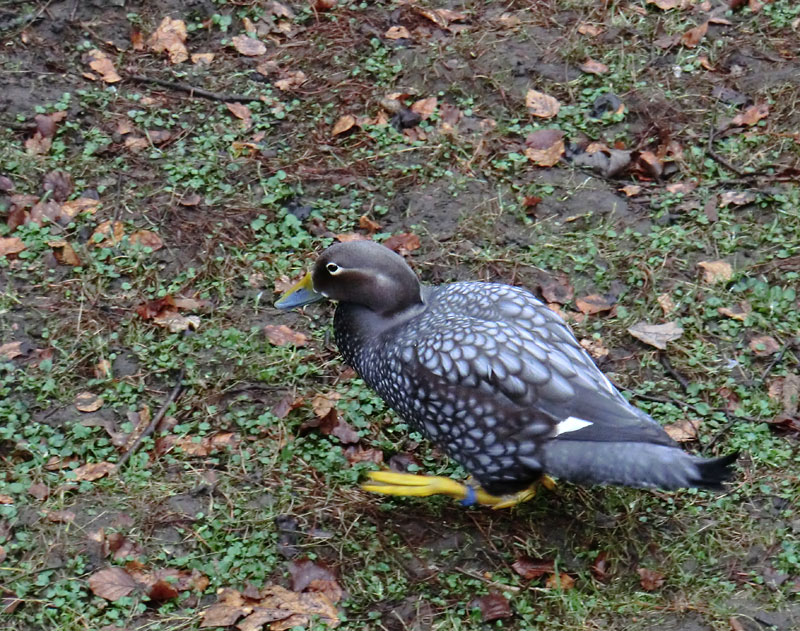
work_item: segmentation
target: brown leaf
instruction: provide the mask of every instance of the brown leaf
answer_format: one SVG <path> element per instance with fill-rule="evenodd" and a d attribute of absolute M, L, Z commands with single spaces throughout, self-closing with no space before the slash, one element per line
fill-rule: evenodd
<path fill-rule="evenodd" d="M 590 353 L 590 355 L 596 359 L 601 360 L 608 356 L 610 351 L 603 344 L 601 339 L 598 340 L 585 338 L 580 340 L 580 346 Z"/>
<path fill-rule="evenodd" d="M 687 48 L 695 48 L 705 36 L 707 32 L 709 23 L 705 22 L 683 33 L 680 39 L 680 43 Z"/>
<path fill-rule="evenodd" d="M 98 571 L 91 575 L 88 580 L 89 586 L 92 592 L 96 595 L 112 602 L 129 595 L 137 588 L 138 584 L 124 569 L 117 567 L 110 567 Z"/>
<path fill-rule="evenodd" d="M 339 135 L 348 131 L 354 127 L 357 122 L 356 117 L 350 114 L 347 114 L 342 116 L 337 120 L 332 129 L 331 134 L 333 136 Z"/>
<path fill-rule="evenodd" d="M 730 205 L 740 206 L 747 205 L 755 201 L 756 196 L 753 192 L 747 191 L 724 191 L 719 196 L 719 207 L 726 207 Z"/>
<path fill-rule="evenodd" d="M 252 125 L 251 116 L 251 112 L 248 106 L 242 103 L 228 102 L 226 105 L 227 109 L 236 117 L 243 121 L 243 128 L 248 128 Z"/>
<path fill-rule="evenodd" d="M 0 191 L 5 193 L 12 192 L 15 188 L 14 182 L 8 177 L 4 175 L 0 175 Z"/>
<path fill-rule="evenodd" d="M 317 417 L 320 418 L 326 417 L 331 410 L 335 407 L 337 401 L 341 398 L 341 394 L 330 390 L 329 392 L 317 394 L 311 401 L 312 409 Z"/>
<path fill-rule="evenodd" d="M 769 115 L 769 106 L 766 102 L 749 107 L 748 109 L 734 117 L 731 122 L 731 126 L 752 126 Z"/>
<path fill-rule="evenodd" d="M 64 265 L 77 266 L 81 266 L 81 261 L 74 249 L 66 240 L 55 240 L 46 242 L 53 250 L 54 256 L 58 263 Z"/>
<path fill-rule="evenodd" d="M 78 481 L 93 481 L 103 477 L 115 471 L 116 468 L 114 464 L 104 461 L 94 463 L 88 463 L 74 470 L 74 478 Z"/>
<path fill-rule="evenodd" d="M 14 500 L 11 496 L 3 494 L 0 494 L 0 504 L 9 505 L 10 505 L 14 504 Z"/>
<path fill-rule="evenodd" d="M 244 615 L 251 610 L 251 606 L 235 605 L 230 605 L 223 603 L 217 603 L 205 610 L 200 628 L 223 627 L 228 627 L 234 624 Z"/>
<path fill-rule="evenodd" d="M 483 622 L 489 622 L 500 619 L 510 618 L 513 614 L 508 599 L 501 594 L 495 593 L 491 593 L 477 598 L 470 603 L 470 607 L 476 607 L 480 608 Z"/>
<path fill-rule="evenodd" d="M 46 518 L 50 521 L 54 523 L 69 523 L 73 522 L 76 518 L 76 514 L 72 511 L 68 510 L 60 510 L 56 511 L 50 511 L 46 514 Z"/>
<path fill-rule="evenodd" d="M 335 583 L 337 579 L 334 573 L 322 562 L 316 562 L 306 558 L 300 558 L 302 559 L 290 561 L 288 567 L 291 579 L 291 589 L 296 592 L 300 592 L 308 590 L 315 581 L 330 581 Z"/>
<path fill-rule="evenodd" d="M 757 336 L 752 338 L 749 343 L 749 348 L 753 351 L 755 355 L 762 357 L 772 355 L 778 352 L 781 348 L 777 341 L 771 336 L 763 335 L 765 336 Z"/>
<path fill-rule="evenodd" d="M 81 392 L 76 397 L 74 403 L 77 409 L 82 412 L 92 412 L 96 411 L 102 407 L 105 401 L 101 397 L 90 392 Z"/>
<path fill-rule="evenodd" d="M 747 301 L 742 301 L 730 307 L 718 307 L 718 314 L 740 321 L 744 321 L 753 309 Z"/>
<path fill-rule="evenodd" d="M 403 26 L 392 26 L 384 33 L 384 37 L 391 40 L 406 39 L 410 39 L 411 35 L 407 28 Z"/>
<path fill-rule="evenodd" d="M 511 568 L 519 575 L 528 580 L 539 578 L 554 571 L 554 560 L 535 559 L 525 556 L 516 559 Z"/>
<path fill-rule="evenodd" d="M 235 49 L 241 54 L 245 56 L 259 56 L 265 54 L 267 49 L 264 43 L 255 38 L 245 34 L 234 36 L 231 41 Z"/>
<path fill-rule="evenodd" d="M 668 10 L 679 7 L 682 8 L 686 8 L 687 4 L 687 0 L 647 0 L 647 3 L 654 4 L 659 8 L 663 10 Z"/>
<path fill-rule="evenodd" d="M 542 118 L 551 118 L 557 115 L 560 109 L 560 102 L 555 98 L 544 93 L 531 89 L 526 93 L 526 107 L 531 115 Z"/>
<path fill-rule="evenodd" d="M 26 246 L 19 237 L 0 237 L 0 256 L 7 256 L 16 254 L 26 249 Z"/>
<path fill-rule="evenodd" d="M 214 53 L 209 52 L 207 53 L 195 53 L 191 54 L 191 60 L 193 64 L 200 66 L 206 66 L 210 65 L 213 61 L 215 57 Z"/>
<path fill-rule="evenodd" d="M 525 141 L 526 147 L 524 154 L 529 160 L 538 166 L 547 167 L 557 164 L 565 151 L 564 132 L 553 129 L 542 129 L 533 132 L 527 136 Z"/>
<path fill-rule="evenodd" d="M 604 32 L 603 26 L 600 26 L 584 22 L 583 22 L 578 25 L 577 29 L 578 33 L 585 35 L 593 36 L 597 36 Z"/>
<path fill-rule="evenodd" d="M 6 560 L 7 556 L 5 548 L 1 545 L 0 546 L 0 563 L 2 563 Z M 0 604 L 1 608 L 2 604 Z"/>
<path fill-rule="evenodd" d="M 607 582 L 610 578 L 610 566 L 607 553 L 605 551 L 601 551 L 595 559 L 590 569 L 593 576 L 600 582 Z"/>
<path fill-rule="evenodd" d="M 382 243 L 384 246 L 404 256 L 421 247 L 421 243 L 419 237 L 412 233 L 401 233 L 392 236 Z"/>
<path fill-rule="evenodd" d="M 704 270 L 703 281 L 709 284 L 714 284 L 731 280 L 733 273 L 733 269 L 730 263 L 722 260 L 716 261 L 700 261 L 697 266 Z"/>
<path fill-rule="evenodd" d="M 59 123 L 67 117 L 67 111 L 59 111 L 48 115 L 44 114 L 39 114 L 34 117 L 34 120 L 37 126 L 37 130 L 40 135 L 45 138 L 52 138 L 55 134 Z"/>
<path fill-rule="evenodd" d="M 609 67 L 601 62 L 594 60 L 588 57 L 579 67 L 582 72 L 589 74 L 594 74 L 596 75 L 603 74 L 609 71 Z"/>
<path fill-rule="evenodd" d="M 423 120 L 427 120 L 433 114 L 437 107 L 438 103 L 438 99 L 435 97 L 431 97 L 419 100 L 412 104 L 409 109 L 413 112 L 420 115 Z"/>
<path fill-rule="evenodd" d="M 61 212 L 71 218 L 73 218 L 82 213 L 94 214 L 96 211 L 100 201 L 96 199 L 85 197 L 79 197 L 79 198 L 69 201 L 64 202 L 61 207 Z"/>
<path fill-rule="evenodd" d="M 199 205 L 202 200 L 201 196 L 195 192 L 185 194 L 178 202 L 181 206 L 191 207 Z"/>
<path fill-rule="evenodd" d="M 563 591 L 568 591 L 574 587 L 575 580 L 570 575 L 563 573 L 556 574 L 554 573 L 549 576 L 545 583 L 545 587 L 549 589 L 559 589 Z"/>
<path fill-rule="evenodd" d="M 43 189 L 52 193 L 52 199 L 58 202 L 64 202 L 73 190 L 73 186 L 70 174 L 64 171 L 54 170 L 46 174 L 43 181 Z"/>
<path fill-rule="evenodd" d="M 345 449 L 345 456 L 350 464 L 353 464 L 361 462 L 370 462 L 380 464 L 383 462 L 384 458 L 383 451 L 371 448 L 365 448 L 358 445 L 351 445 Z"/>
<path fill-rule="evenodd" d="M 652 324 L 642 321 L 635 324 L 627 329 L 630 334 L 645 343 L 658 349 L 665 350 L 668 342 L 679 339 L 682 335 L 684 330 L 677 322 L 669 322 L 662 324 Z"/>
<path fill-rule="evenodd" d="M 579 311 L 586 315 L 592 315 L 603 312 L 611 311 L 613 305 L 608 299 L 601 295 L 597 294 L 576 298 L 576 305 Z"/>
<path fill-rule="evenodd" d="M 100 75 L 102 80 L 107 83 L 115 83 L 121 81 L 122 77 L 118 74 L 110 58 L 102 51 L 98 49 L 92 49 L 85 54 L 83 58 L 84 63 L 88 63 L 91 68 Z"/>
<path fill-rule="evenodd" d="M 107 220 L 98 225 L 90 239 L 90 244 L 95 247 L 108 248 L 114 247 L 121 242 L 124 236 L 124 227 L 123 222 Z"/>
<path fill-rule="evenodd" d="M 168 295 L 145 302 L 136 307 L 135 311 L 139 317 L 145 320 L 150 320 L 159 315 L 169 312 L 174 312 L 176 308 L 173 296 L 168 294 Z"/>
<path fill-rule="evenodd" d="M 657 571 L 641 567 L 636 570 L 640 577 L 640 583 L 642 588 L 647 591 L 654 591 L 662 587 L 665 581 L 663 574 Z"/>
<path fill-rule="evenodd" d="M 698 420 L 685 419 L 675 423 L 664 426 L 664 429 L 669 436 L 677 442 L 691 442 L 697 440 L 698 434 L 698 426 L 701 422 Z"/>
<path fill-rule="evenodd" d="M 663 312 L 665 316 L 671 314 L 675 309 L 675 305 L 670 295 L 666 293 L 661 294 L 657 297 L 657 301 Z"/>
<path fill-rule="evenodd" d="M 642 192 L 642 187 L 638 185 L 627 185 L 619 189 L 627 195 L 625 196 L 631 197 L 637 195 Z"/>
<path fill-rule="evenodd" d="M 340 416 L 335 408 L 329 411 L 327 415 L 320 420 L 319 425 L 320 432 L 324 435 L 332 435 L 339 439 L 342 444 L 353 444 L 358 443 L 360 439 L 360 435 Z"/>
<path fill-rule="evenodd" d="M 132 244 L 150 248 L 154 251 L 161 249 L 163 246 L 163 242 L 157 233 L 147 230 L 140 230 L 133 233 L 129 238 Z"/>
<path fill-rule="evenodd" d="M 635 154 L 636 158 L 636 162 L 635 165 L 637 169 L 647 176 L 656 179 L 662 175 L 664 166 L 663 161 L 651 151 L 642 151 Z"/>
<path fill-rule="evenodd" d="M 49 496 L 50 492 L 49 487 L 45 484 L 41 482 L 37 482 L 30 485 L 28 489 L 28 493 L 35 498 L 41 501 L 45 499 Z"/>
<path fill-rule="evenodd" d="M 9 361 L 24 354 L 22 351 L 22 341 L 17 341 L 15 342 L 10 342 L 0 345 L 0 360 Z"/>
<path fill-rule="evenodd" d="M 156 602 L 164 602 L 178 597 L 180 592 L 173 584 L 164 579 L 160 579 L 149 585 L 146 591 L 147 596 L 152 600 Z"/>
<path fill-rule="evenodd" d="M 306 75 L 301 71 L 290 71 L 286 73 L 286 77 L 274 82 L 275 87 L 283 91 L 289 91 L 302 85 L 307 79 Z"/>
<path fill-rule="evenodd" d="M 267 325 L 263 328 L 268 339 L 273 345 L 278 346 L 292 345 L 300 347 L 306 346 L 308 337 L 304 334 L 296 331 L 285 325 Z"/>
<path fill-rule="evenodd" d="M 549 303 L 557 303 L 562 305 L 571 301 L 574 297 L 574 290 L 566 277 L 557 278 L 540 285 L 540 290 L 545 301 Z"/>
<path fill-rule="evenodd" d="M 158 28 L 150 37 L 147 41 L 148 46 L 154 53 L 167 52 L 171 63 L 176 64 L 185 61 L 190 57 L 184 43 L 186 41 L 187 33 L 185 23 L 181 20 L 168 17 L 164 17 Z"/>
<path fill-rule="evenodd" d="M 371 235 L 380 230 L 382 226 L 367 216 L 366 214 L 359 217 L 359 228 L 366 230 Z"/>

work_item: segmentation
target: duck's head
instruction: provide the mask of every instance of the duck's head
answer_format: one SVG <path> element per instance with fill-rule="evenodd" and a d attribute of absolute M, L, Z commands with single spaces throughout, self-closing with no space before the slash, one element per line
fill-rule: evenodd
<path fill-rule="evenodd" d="M 368 241 L 353 241 L 334 245 L 323 251 L 310 272 L 275 303 L 276 308 L 288 310 L 328 298 L 339 302 L 361 305 L 381 315 L 391 315 L 422 302 L 420 282 L 401 256 L 376 242 Z"/>

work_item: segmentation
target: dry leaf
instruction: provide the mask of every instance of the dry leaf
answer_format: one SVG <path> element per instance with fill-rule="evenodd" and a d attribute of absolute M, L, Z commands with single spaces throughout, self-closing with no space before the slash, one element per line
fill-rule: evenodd
<path fill-rule="evenodd" d="M 585 338 L 580 340 L 580 344 L 585 350 L 589 352 L 592 357 L 596 359 L 601 360 L 608 356 L 609 352 L 610 352 L 608 348 L 604 346 L 601 339 L 599 340 Z"/>
<path fill-rule="evenodd" d="M 740 321 L 744 321 L 751 312 L 752 308 L 748 301 L 742 301 L 730 307 L 718 307 L 718 314 Z"/>
<path fill-rule="evenodd" d="M 16 254 L 26 249 L 26 246 L 22 240 L 18 237 L 0 237 L 0 256 L 7 256 Z"/>
<path fill-rule="evenodd" d="M 578 33 L 585 35 L 593 36 L 597 36 L 603 33 L 604 29 L 600 26 L 595 25 L 583 22 L 579 24 L 577 29 Z"/>
<path fill-rule="evenodd" d="M 566 277 L 563 277 L 540 284 L 539 287 L 542 295 L 546 302 L 551 303 L 565 304 L 571 301 L 574 296 L 574 289 Z"/>
<path fill-rule="evenodd" d="M 664 585 L 664 575 L 657 571 L 646 568 L 641 568 L 641 567 L 636 570 L 640 577 L 640 583 L 643 589 L 647 591 L 655 591 Z"/>
<path fill-rule="evenodd" d="M 207 66 L 211 64 L 215 57 L 215 53 L 193 53 L 191 56 L 191 60 L 193 64 L 198 65 Z"/>
<path fill-rule="evenodd" d="M 59 510 L 57 511 L 49 511 L 46 515 L 48 520 L 54 523 L 68 523 L 72 522 L 76 519 L 76 515 L 73 511 L 67 510 Z"/>
<path fill-rule="evenodd" d="M 675 305 L 669 294 L 663 293 L 665 294 L 661 294 L 657 297 L 657 301 L 663 312 L 665 316 L 673 312 L 675 308 Z"/>
<path fill-rule="evenodd" d="M 407 28 L 403 26 L 392 26 L 384 33 L 384 37 L 391 40 L 406 39 L 410 39 L 411 35 Z"/>
<path fill-rule="evenodd" d="M 769 106 L 766 102 L 761 104 L 753 105 L 743 112 L 734 117 L 731 122 L 731 126 L 753 126 L 759 121 L 768 116 L 769 112 Z"/>
<path fill-rule="evenodd" d="M 751 339 L 749 343 L 749 348 L 753 351 L 755 355 L 762 357 L 772 355 L 778 352 L 781 348 L 777 341 L 773 337 L 764 335 L 766 336 L 757 336 Z"/>
<path fill-rule="evenodd" d="M 730 281 L 733 275 L 733 269 L 730 263 L 722 260 L 716 261 L 702 261 L 698 263 L 698 267 L 702 268 L 704 272 L 703 279 L 707 284 L 712 284 Z"/>
<path fill-rule="evenodd" d="M 687 48 L 695 48 L 707 33 L 709 23 L 706 22 L 685 32 L 680 39 L 680 43 Z"/>
<path fill-rule="evenodd" d="M 84 62 L 88 64 L 95 72 L 99 73 L 103 81 L 107 83 L 115 83 L 121 81 L 122 77 L 117 73 L 111 60 L 104 52 L 98 49 L 92 49 L 85 54 L 84 58 Z"/>
<path fill-rule="evenodd" d="M 554 570 L 554 560 L 535 559 L 523 556 L 516 559 L 511 568 L 519 575 L 528 580 L 536 579 L 546 574 L 551 574 Z"/>
<path fill-rule="evenodd" d="M 285 325 L 265 325 L 264 330 L 269 341 L 276 346 L 280 346 L 291 345 L 300 347 L 307 345 L 307 335 L 296 331 Z"/>
<path fill-rule="evenodd" d="M 748 191 L 741 191 L 737 192 L 731 191 L 726 191 L 719 195 L 719 207 L 725 207 L 730 205 L 741 206 L 749 204 L 755 201 L 756 197 L 755 193 Z"/>
<path fill-rule="evenodd" d="M 88 580 L 89 586 L 92 592 L 96 595 L 112 602 L 129 595 L 137 588 L 138 584 L 124 569 L 117 567 L 110 567 L 98 571 L 91 575 Z"/>
<path fill-rule="evenodd" d="M 185 23 L 181 20 L 164 17 L 158 28 L 150 37 L 147 41 L 148 47 L 155 53 L 167 51 L 171 63 L 176 64 L 186 61 L 189 57 L 188 52 L 184 44 L 186 40 L 187 34 Z"/>
<path fill-rule="evenodd" d="M 337 401 L 342 397 L 341 393 L 330 391 L 325 393 L 321 393 L 314 396 L 311 403 L 314 414 L 319 418 L 325 418 L 335 406 Z"/>
<path fill-rule="evenodd" d="M 525 140 L 526 148 L 524 152 L 525 156 L 533 163 L 538 166 L 547 167 L 557 164 L 565 151 L 564 132 L 553 129 L 544 129 L 535 131 L 528 135 Z"/>
<path fill-rule="evenodd" d="M 163 242 L 157 233 L 147 230 L 139 230 L 130 235 L 129 239 L 132 244 L 150 248 L 154 251 L 161 249 L 163 246 Z"/>
<path fill-rule="evenodd" d="M 88 463 L 79 467 L 73 471 L 75 480 L 80 481 L 93 481 L 103 477 L 115 471 L 115 465 L 109 462 L 102 461 L 97 463 Z"/>
<path fill-rule="evenodd" d="M 542 118 L 551 118 L 557 115 L 560 109 L 560 102 L 555 98 L 544 93 L 531 89 L 526 93 L 526 107 L 531 115 Z"/>
<path fill-rule="evenodd" d="M 359 228 L 366 230 L 370 235 L 373 234 L 381 229 L 381 225 L 376 222 L 370 218 L 366 215 L 362 215 L 359 219 Z"/>
<path fill-rule="evenodd" d="M 603 551 L 597 555 L 590 569 L 591 572 L 595 579 L 602 582 L 607 582 L 610 577 L 610 570 L 607 552 Z"/>
<path fill-rule="evenodd" d="M 41 482 L 37 482 L 30 485 L 28 489 L 28 493 L 33 497 L 41 501 L 45 499 L 49 496 L 50 492 L 49 487 L 45 484 Z"/>
<path fill-rule="evenodd" d="M 82 392 L 76 396 L 74 404 L 77 409 L 82 412 L 92 412 L 96 411 L 102 407 L 104 403 L 102 398 L 90 392 Z"/>
<path fill-rule="evenodd" d="M 691 442 L 697 440 L 699 420 L 694 420 L 684 419 L 684 420 L 664 426 L 664 429 L 669 436 L 676 442 Z"/>
<path fill-rule="evenodd" d="M 199 329 L 201 322 L 200 318 L 194 315 L 184 316 L 172 311 L 166 311 L 156 316 L 152 319 L 154 324 L 165 328 L 174 333 L 189 330 L 195 330 Z"/>
<path fill-rule="evenodd" d="M 0 494 L 0 504 L 9 505 L 10 505 L 14 504 L 14 500 L 11 496 L 3 494 Z"/>
<path fill-rule="evenodd" d="M 93 234 L 90 240 L 91 245 L 98 247 L 109 248 L 118 245 L 122 240 L 124 236 L 124 227 L 123 222 L 107 220 L 98 225 Z"/>
<path fill-rule="evenodd" d="M 626 185 L 620 189 L 627 195 L 625 196 L 631 197 L 637 195 L 642 192 L 642 187 L 638 185 Z"/>
<path fill-rule="evenodd" d="M 61 212 L 71 218 L 73 218 L 82 213 L 94 214 L 101 201 L 96 199 L 85 197 L 79 197 L 79 198 L 69 201 L 64 202 L 61 207 Z"/>
<path fill-rule="evenodd" d="M 304 83 L 307 79 L 306 75 L 301 71 L 290 71 L 286 73 L 286 77 L 274 82 L 275 87 L 283 91 L 287 91 L 298 87 Z"/>
<path fill-rule="evenodd" d="M 572 577 L 565 573 L 561 573 L 557 574 L 551 574 L 545 582 L 545 587 L 549 589 L 560 589 L 564 591 L 568 591 L 574 587 L 575 580 Z"/>
<path fill-rule="evenodd" d="M 607 73 L 610 67 L 598 61 L 589 58 L 580 65 L 580 70 L 588 74 L 593 74 L 597 75 Z"/>
<path fill-rule="evenodd" d="M 0 360 L 9 361 L 24 354 L 21 349 L 22 345 L 21 340 L 16 342 L 10 342 L 0 345 Z"/>
<path fill-rule="evenodd" d="M 75 267 L 79 266 L 82 264 L 80 259 L 72 246 L 65 240 L 54 240 L 46 242 L 53 250 L 53 254 L 58 263 L 64 265 L 69 265 Z"/>
<path fill-rule="evenodd" d="M 100 379 L 112 378 L 112 366 L 110 361 L 106 359 L 103 359 L 96 364 L 94 368 L 94 374 L 95 378 Z"/>
<path fill-rule="evenodd" d="M 663 10 L 668 10 L 676 8 L 680 8 L 682 9 L 688 7 L 687 2 L 690 2 L 692 0 L 647 0 L 648 3 L 654 4 L 659 8 Z"/>
<path fill-rule="evenodd" d="M 592 315 L 603 312 L 611 311 L 614 305 L 605 298 L 605 297 L 598 294 L 593 294 L 576 299 L 576 305 L 579 311 L 586 315 Z"/>
<path fill-rule="evenodd" d="M 347 114 L 340 117 L 336 122 L 332 130 L 331 135 L 334 136 L 341 134 L 351 129 L 356 125 L 357 121 L 355 116 Z"/>
<path fill-rule="evenodd" d="M 436 109 L 438 104 L 438 99 L 435 97 L 430 97 L 428 98 L 419 100 L 412 104 L 409 109 L 413 112 L 420 115 L 423 120 L 427 120 L 433 113 Z"/>
<path fill-rule="evenodd" d="M 230 102 L 226 104 L 227 109 L 236 117 L 243 121 L 243 127 L 248 129 L 251 125 L 251 113 L 249 107 L 241 103 Z"/>
<path fill-rule="evenodd" d="M 632 326 L 627 329 L 630 334 L 645 343 L 661 350 L 665 350 L 668 342 L 678 339 L 682 336 L 684 330 L 680 325 L 675 322 L 670 322 L 663 324 L 650 324 L 643 321 Z"/>
<path fill-rule="evenodd" d="M 509 601 L 501 594 L 495 593 L 491 593 L 473 600 L 470 604 L 470 608 L 478 607 L 481 612 L 483 622 L 490 622 L 496 620 L 510 618 L 513 614 L 511 610 Z"/>
<path fill-rule="evenodd" d="M 267 49 L 264 43 L 246 34 L 234 36 L 231 41 L 235 49 L 241 54 L 245 56 L 259 56 L 265 54 Z"/>
<path fill-rule="evenodd" d="M 421 247 L 421 243 L 419 237 L 412 233 L 401 233 L 392 236 L 382 243 L 384 246 L 404 256 Z"/>

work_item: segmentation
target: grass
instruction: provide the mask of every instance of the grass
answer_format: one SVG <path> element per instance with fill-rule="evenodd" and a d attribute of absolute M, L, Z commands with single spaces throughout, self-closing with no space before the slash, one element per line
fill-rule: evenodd
<path fill-rule="evenodd" d="M 12 629 L 194 629 L 220 588 L 289 584 L 289 555 L 304 556 L 332 567 L 346 595 L 338 605 L 344 629 L 647 629 L 682 624 L 728 630 L 732 616 L 745 623 L 759 610 L 778 630 L 794 628 L 799 571 L 797 436 L 771 423 L 786 405 L 769 393 L 779 379 L 798 374 L 800 191 L 785 175 L 798 166 L 796 83 L 766 79 L 798 67 L 791 50 L 799 11 L 787 0 L 729 14 L 694 48 L 659 49 L 652 41 L 696 26 L 704 14 L 575 0 L 530 8 L 482 3 L 463 7 L 470 29 L 456 36 L 405 6 L 350 3 L 324 14 L 298 4 L 291 38 L 276 34 L 269 55 L 285 71 L 303 70 L 310 80 L 295 91 L 281 91 L 227 44 L 265 8 L 215 1 L 213 12 L 185 15 L 191 52 L 211 50 L 218 56 L 208 69 L 187 64 L 171 67 L 157 55 L 107 45 L 137 29 L 150 34 L 164 17 L 153 8 L 86 14 L 56 42 L 47 29 L 65 9 L 57 2 L 27 27 L 28 36 L 57 50 L 70 75 L 60 80 L 15 37 L 3 62 L 10 94 L 32 76 L 50 80 L 46 97 L 14 102 L 0 125 L 0 165 L 18 194 L 43 195 L 45 175 L 56 169 L 71 174 L 71 198 L 97 194 L 100 206 L 66 224 L 0 226 L 0 237 L 19 236 L 26 250 L 0 259 L 0 344 L 22 341 L 21 355 L 0 362 L 0 623 Z M 498 279 L 533 288 L 563 272 L 579 297 L 597 292 L 614 298 L 615 311 L 583 318 L 574 299 L 561 306 L 577 336 L 610 349 L 600 364 L 637 404 L 667 425 L 690 417 L 698 426 L 697 452 L 743 451 L 736 480 L 724 495 L 691 490 L 669 493 L 562 485 L 511 512 L 465 509 L 446 499 L 389 499 L 367 495 L 356 487 L 371 462 L 351 463 L 340 440 L 309 427 L 315 395 L 334 390 L 339 414 L 360 434 L 359 448 L 410 460 L 427 473 L 461 476 L 465 473 L 403 424 L 341 363 L 330 338 L 330 306 L 284 316 L 272 308 L 277 280 L 295 278 L 336 235 L 356 232 L 364 213 L 381 225 L 376 239 L 412 230 L 423 243 L 408 259 L 425 280 Z M 528 133 L 555 126 L 572 142 L 587 139 L 653 152 L 671 139 L 683 150 L 662 182 L 628 173 L 609 179 L 567 165 L 536 169 L 523 154 Z M 97 570 L 136 561 L 151 569 L 194 570 L 208 578 L 208 586 L 160 602 L 137 590 L 113 602 L 93 594 L 88 580 Z M 82 54 L 98 46 L 111 55 L 117 68 L 228 93 L 256 94 L 248 129 L 221 103 L 130 81 L 110 86 L 82 79 Z M 341 115 L 375 116 L 386 93 L 406 90 L 439 99 L 439 108 L 420 126 L 428 139 L 413 139 L 391 126 L 370 124 L 333 138 L 330 130 Z M 742 111 L 710 97 L 713 85 L 735 86 L 732 67 L 746 44 L 766 53 L 741 59 L 748 98 L 771 105 L 769 115 L 753 127 L 716 137 L 715 152 L 745 173 L 733 173 L 707 152 L 708 130 Z M 79 465 L 120 459 L 122 437 L 165 401 L 183 367 L 184 391 L 167 412 L 167 422 L 117 474 L 90 481 L 75 479 Z M 197 331 L 172 332 L 138 316 L 137 306 L 170 295 L 196 299 Z M 635 341 L 626 330 L 639 321 L 677 321 L 685 332 L 665 353 L 685 389 L 665 370 L 659 352 Z M 524 579 L 510 566 L 522 556 L 549 560 L 575 580 L 572 590 Z M 33 113 L 68 112 L 45 155 L 30 155 L 24 147 Z M 523 104 L 530 86 L 559 98 L 563 108 L 553 120 L 531 119 Z M 475 600 L 492 592 L 509 599 L 514 617 L 486 623 Z M 273 346 L 263 333 L 266 324 L 285 324 L 309 336 L 306 346 Z M 620 96 L 627 111 L 592 119 L 592 103 L 608 91 Z M 698 262 L 731 262 L 730 280 L 706 283 Z M 456 134 L 441 133 L 442 103 L 454 104 L 464 116 Z M 118 533 L 133 545 L 129 555 L 116 558 L 96 542 Z M 104 220 L 120 221 L 125 237 L 113 246 L 93 233 Z M 394 19 L 416 33 L 408 45 L 382 36 Z M 137 230 L 158 232 L 166 247 L 155 251 L 132 242 Z M 59 264 L 52 242 L 70 242 L 81 264 Z M 77 411 L 74 398 L 85 390 L 104 399 L 94 412 Z M 598 77 L 574 70 L 588 57 L 607 64 L 609 72 Z M 637 569 L 662 573 L 664 585 L 646 591 Z M 122 120 L 148 141 L 139 151 L 127 146 Z M 754 200 L 741 206 L 719 202 L 725 192 L 750 192 Z M 782 351 L 766 355 L 751 340 L 770 335 Z M 581 22 L 603 26 L 609 37 L 580 35 Z M 741 320 L 719 313 L 745 301 L 750 310 Z M 276 406 L 286 396 L 303 401 L 285 415 Z M 227 445 L 208 449 L 204 440 L 233 434 Z M 513 28 L 494 20 L 505 11 L 521 19 Z M 618 189 L 636 182 L 643 191 L 629 199 Z M 691 190 L 669 192 L 668 183 L 693 181 Z M 600 554 L 609 560 L 607 574 L 595 569 Z M 666 294 L 674 306 L 665 314 L 659 298 Z"/>

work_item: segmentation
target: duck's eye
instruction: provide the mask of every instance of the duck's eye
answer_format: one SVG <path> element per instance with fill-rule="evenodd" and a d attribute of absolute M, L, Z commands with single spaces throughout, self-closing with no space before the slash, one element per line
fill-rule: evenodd
<path fill-rule="evenodd" d="M 326 269 L 331 275 L 335 275 L 341 272 L 341 268 L 336 264 L 332 262 L 330 262 L 326 264 Z"/>

